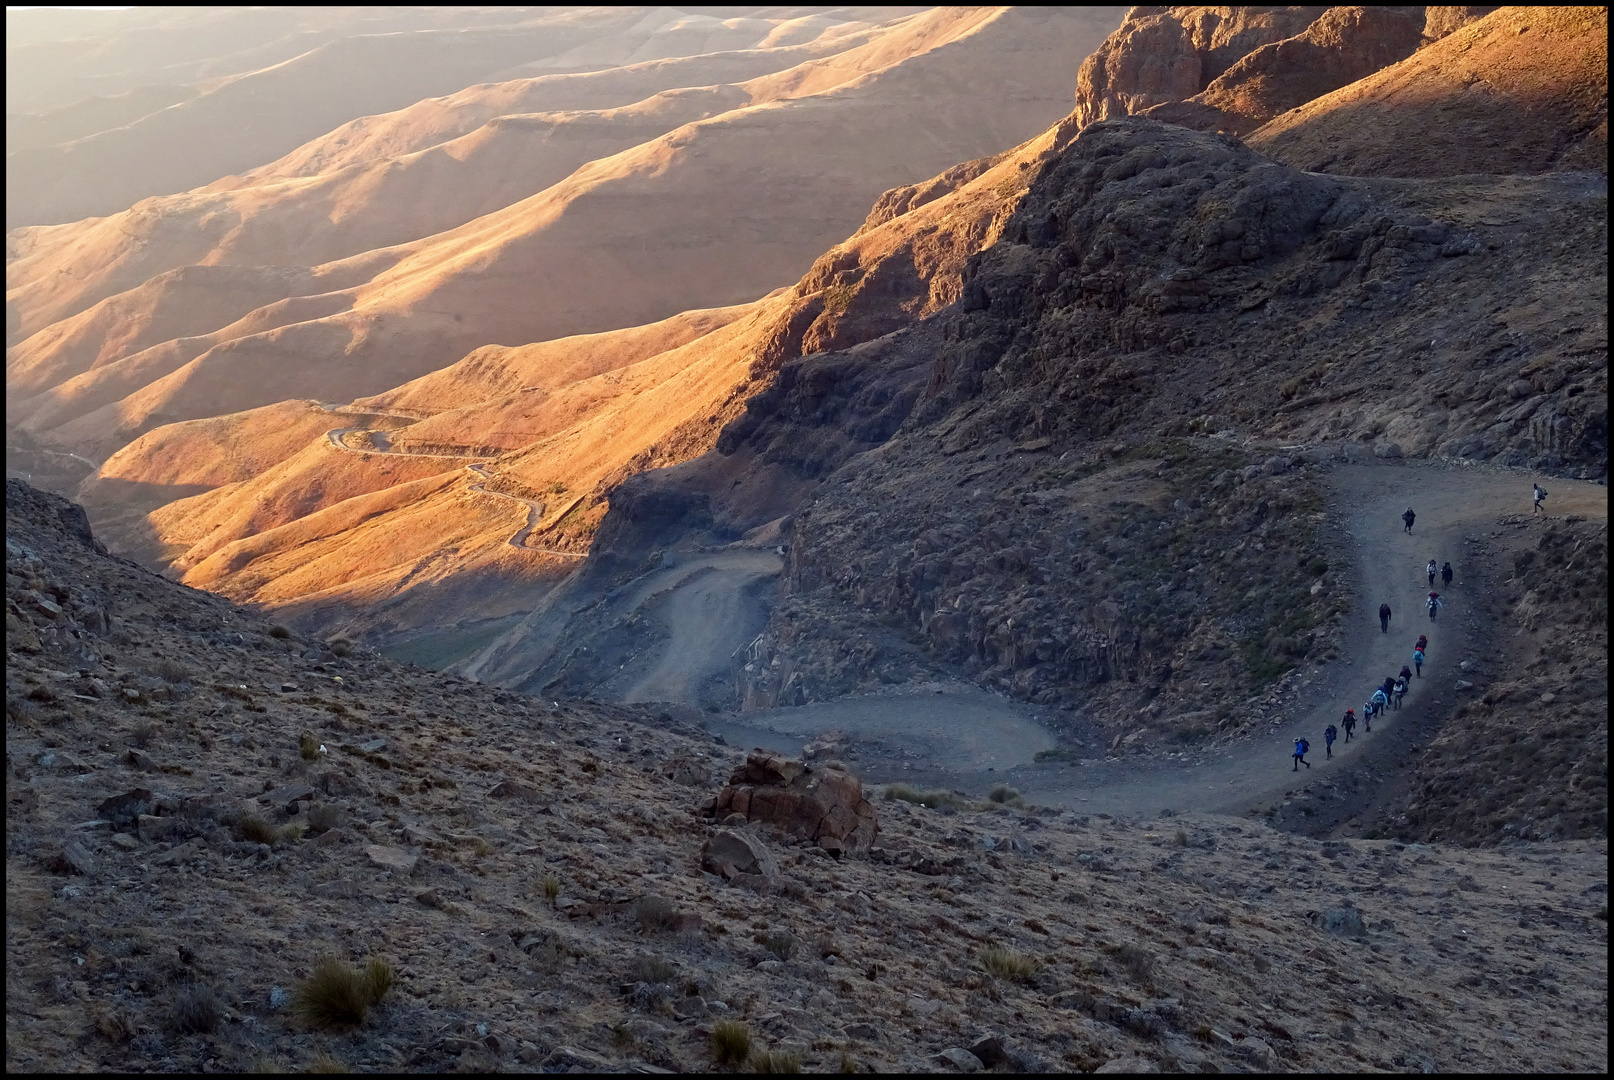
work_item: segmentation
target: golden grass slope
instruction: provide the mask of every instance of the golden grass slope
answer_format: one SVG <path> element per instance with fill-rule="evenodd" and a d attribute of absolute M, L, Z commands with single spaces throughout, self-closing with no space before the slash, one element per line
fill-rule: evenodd
<path fill-rule="evenodd" d="M 1355 175 L 1439 177 L 1476 173 L 1536 173 L 1558 169 L 1607 169 L 1607 10 L 1601 7 L 1507 7 L 1458 30 L 1398 64 L 1277 117 L 1249 136 L 1250 145 L 1285 163 L 1309 170 Z"/>
<path fill-rule="evenodd" d="M 942 9 L 902 24 L 909 51 L 896 50 L 888 35 L 791 78 L 812 89 L 823 79 L 843 81 L 804 97 L 778 99 L 721 113 L 587 165 L 542 192 L 443 233 L 321 265 L 314 273 L 330 292 L 261 309 L 240 335 L 214 343 L 145 386 L 51 430 L 47 438 L 103 454 L 163 422 L 242 410 L 292 397 L 344 400 L 376 393 L 445 365 L 488 342 L 514 344 L 646 323 L 689 309 L 742 302 L 798 276 L 824 248 L 853 229 L 879 191 L 933 174 L 960 159 L 998 151 L 1060 116 L 1078 58 L 1107 28 L 1104 12 Z M 26 334 L 162 265 L 150 253 L 172 248 L 180 263 L 210 261 L 202 243 L 228 244 L 239 220 L 192 205 L 174 217 L 162 200 L 136 208 L 124 222 L 86 223 L 14 236 L 11 293 Z M 748 90 L 753 96 L 792 93 L 790 86 L 767 83 Z M 101 285 L 63 290 L 52 282 L 97 280 Z M 287 183 L 322 184 L 319 176 Z"/>

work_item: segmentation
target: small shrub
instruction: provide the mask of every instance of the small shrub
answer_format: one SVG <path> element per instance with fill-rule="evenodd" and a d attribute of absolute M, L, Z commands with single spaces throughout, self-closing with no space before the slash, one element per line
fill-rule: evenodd
<path fill-rule="evenodd" d="M 798 943 L 796 937 L 788 931 L 775 931 L 764 936 L 761 942 L 766 948 L 781 960 L 788 961 L 796 950 Z"/>
<path fill-rule="evenodd" d="M 350 1073 L 351 1069 L 347 1064 L 325 1052 L 318 1052 L 310 1063 L 307 1071 L 311 1073 L 324 1074 L 341 1074 Z"/>
<path fill-rule="evenodd" d="M 183 664 L 171 658 L 162 658 L 155 666 L 155 674 L 168 683 L 174 684 L 187 681 L 191 676 L 191 671 Z"/>
<path fill-rule="evenodd" d="M 802 1059 L 799 1053 L 776 1051 L 759 1051 L 751 1055 L 749 1062 L 750 1071 L 757 1074 L 778 1073 L 800 1073 L 802 1069 Z"/>
<path fill-rule="evenodd" d="M 295 991 L 293 1009 L 302 1020 L 315 1026 L 337 1028 L 352 1028 L 363 1024 L 370 1008 L 386 994 L 394 980 L 392 968 L 383 961 L 371 959 L 363 972 L 340 960 L 327 957 L 318 962 L 309 978 L 300 982 Z"/>
<path fill-rule="evenodd" d="M 212 988 L 205 985 L 192 983 L 184 987 L 176 997 L 172 1019 L 175 1030 L 187 1033 L 212 1033 L 223 1019 L 224 1006 Z"/>
<path fill-rule="evenodd" d="M 1128 943 L 1121 946 L 1114 952 L 1115 957 L 1125 971 L 1135 980 L 1141 982 L 1146 980 L 1152 973 L 1154 957 L 1147 950 L 1135 944 Z"/>
<path fill-rule="evenodd" d="M 243 814 L 237 822 L 237 827 L 244 839 L 257 843 L 273 845 L 280 839 L 280 830 L 256 814 Z"/>
<path fill-rule="evenodd" d="M 839 1058 L 838 1069 L 839 1073 L 856 1073 L 860 1071 L 857 1062 L 849 1052 L 842 1051 Z"/>
<path fill-rule="evenodd" d="M 544 897 L 550 902 L 553 907 L 561 891 L 561 881 L 554 872 L 546 872 L 541 881 L 541 886 Z"/>
<path fill-rule="evenodd" d="M 1173 842 L 1175 846 L 1185 848 L 1189 846 L 1189 839 L 1186 831 L 1179 829 L 1174 833 Z"/>
<path fill-rule="evenodd" d="M 348 657 L 353 653 L 354 643 L 346 637 L 339 636 L 330 640 L 327 645 L 331 652 L 339 657 Z"/>
<path fill-rule="evenodd" d="M 741 1021 L 730 1019 L 721 1019 L 714 1025 L 711 1035 L 712 1054 L 718 1064 L 736 1066 L 746 1061 L 751 1055 L 752 1037 L 747 1025 Z"/>
<path fill-rule="evenodd" d="M 1023 799 L 1017 790 L 1006 784 L 998 784 L 991 789 L 987 798 L 992 802 L 1003 805 L 1023 806 Z"/>
<path fill-rule="evenodd" d="M 314 761 L 319 757 L 319 750 L 320 742 L 315 736 L 309 733 L 303 733 L 299 738 L 299 752 L 303 760 Z"/>
<path fill-rule="evenodd" d="M 290 639 L 292 635 L 289 628 L 280 624 L 274 624 L 268 632 L 270 637 L 283 640 Z"/>
<path fill-rule="evenodd" d="M 955 793 L 945 789 L 922 790 L 905 783 L 897 783 L 886 786 L 884 794 L 885 799 L 903 801 L 929 808 L 940 808 L 945 807 L 960 808 L 966 805 L 966 801 Z"/>
<path fill-rule="evenodd" d="M 978 957 L 985 970 L 995 978 L 1007 981 L 1025 982 L 1031 979 L 1036 973 L 1040 966 L 1034 958 L 1015 950 L 999 946 L 988 945 L 981 949 Z"/>
<path fill-rule="evenodd" d="M 633 916 L 642 929 L 652 932 L 664 930 L 670 926 L 675 916 L 674 906 L 667 898 L 653 894 L 646 894 L 635 901 L 632 908 Z"/>
<path fill-rule="evenodd" d="M 338 827 L 342 824 L 343 814 L 339 807 L 329 804 L 321 803 L 310 807 L 307 813 L 307 823 L 309 831 L 316 834 L 323 833 Z"/>
<path fill-rule="evenodd" d="M 136 722 L 131 729 L 131 742 L 137 747 L 143 749 L 150 747 L 158 729 L 151 721 L 143 719 Z"/>
<path fill-rule="evenodd" d="M 485 857 L 493 852 L 493 846 L 487 839 L 480 837 L 476 837 L 471 847 L 474 854 L 479 857 Z"/>
<path fill-rule="evenodd" d="M 676 964 L 664 957 L 651 954 L 642 954 L 636 957 L 630 969 L 631 981 L 655 984 L 674 982 L 677 972 Z"/>

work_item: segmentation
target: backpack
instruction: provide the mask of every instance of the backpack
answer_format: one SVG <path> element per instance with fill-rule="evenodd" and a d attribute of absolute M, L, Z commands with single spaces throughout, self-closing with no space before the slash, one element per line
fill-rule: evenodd
<path fill-rule="evenodd" d="M 1309 742 L 1303 739 L 1299 741 L 1300 753 L 1303 755 L 1309 751 Z"/>
<path fill-rule="evenodd" d="M 1325 730 L 1325 737 L 1330 738 L 1337 735 L 1337 730 L 1332 724 Z"/>

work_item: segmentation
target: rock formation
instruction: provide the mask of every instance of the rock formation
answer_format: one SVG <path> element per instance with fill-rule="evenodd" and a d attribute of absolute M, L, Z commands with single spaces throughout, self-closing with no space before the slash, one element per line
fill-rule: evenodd
<path fill-rule="evenodd" d="M 745 821 L 762 823 L 792 837 L 812 842 L 834 854 L 867 850 L 879 832 L 874 805 L 864 795 L 861 781 L 844 769 L 829 765 L 810 765 L 760 750 L 752 753 L 713 801 L 707 814 L 723 821 L 734 815 Z"/>

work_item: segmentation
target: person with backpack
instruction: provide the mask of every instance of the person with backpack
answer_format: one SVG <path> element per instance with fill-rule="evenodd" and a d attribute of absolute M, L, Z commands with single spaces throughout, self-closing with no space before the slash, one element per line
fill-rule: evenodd
<path fill-rule="evenodd" d="M 1426 651 L 1428 643 L 1427 635 L 1423 634 L 1420 634 L 1415 645 L 1415 649 L 1421 651 Z"/>
<path fill-rule="evenodd" d="M 1408 665 L 1404 664 L 1398 676 L 1398 680 L 1406 682 L 1410 684 L 1410 680 L 1414 677 L 1411 669 Z"/>
<path fill-rule="evenodd" d="M 1387 696 L 1393 693 L 1395 680 L 1394 676 L 1387 676 L 1381 685 L 1382 690 Z"/>
<path fill-rule="evenodd" d="M 1390 606 L 1386 603 L 1381 603 L 1378 613 L 1381 623 L 1381 632 L 1387 633 L 1388 624 L 1392 616 L 1392 612 Z"/>
<path fill-rule="evenodd" d="M 1337 728 L 1333 725 L 1329 725 L 1324 731 L 1326 753 L 1325 760 L 1331 759 L 1332 755 L 1332 746 L 1337 737 Z"/>
<path fill-rule="evenodd" d="M 1345 742 L 1350 742 L 1356 725 L 1357 719 L 1354 709 L 1348 708 L 1343 718 L 1342 723 L 1345 733 Z"/>
<path fill-rule="evenodd" d="M 1375 690 L 1372 700 L 1375 714 L 1381 716 L 1387 709 L 1389 702 L 1389 696 L 1381 686 Z"/>
<path fill-rule="evenodd" d="M 1544 513 L 1542 505 L 1543 501 L 1549 493 L 1536 482 L 1533 486 L 1533 515 L 1537 513 Z"/>
<path fill-rule="evenodd" d="M 1417 677 L 1421 679 L 1421 669 L 1425 661 L 1425 655 L 1422 648 L 1417 648 L 1413 655 L 1413 662 L 1416 669 Z"/>
<path fill-rule="evenodd" d="M 1297 738 L 1295 741 L 1295 751 L 1293 756 L 1295 763 L 1293 771 L 1297 772 L 1301 764 L 1305 764 L 1309 770 L 1310 764 L 1304 760 L 1304 756 L 1309 750 L 1309 744 L 1307 740 L 1303 738 Z"/>
<path fill-rule="evenodd" d="M 1402 516 L 1405 526 L 1405 532 L 1409 534 L 1412 532 L 1414 520 L 1416 516 L 1411 507 L 1408 507 Z"/>
<path fill-rule="evenodd" d="M 1441 577 L 1445 588 L 1450 588 L 1454 575 L 1452 567 L 1449 561 L 1446 561 L 1441 568 Z"/>
<path fill-rule="evenodd" d="M 1396 680 L 1393 690 L 1393 699 L 1394 707 L 1398 710 L 1401 708 L 1403 699 L 1408 689 L 1408 681 L 1404 676 Z"/>
<path fill-rule="evenodd" d="M 1364 706 L 1364 733 L 1371 733 L 1371 721 L 1373 717 L 1375 709 L 1375 703 L 1370 699 Z"/>
<path fill-rule="evenodd" d="M 1431 589 L 1438 572 L 1437 563 L 1435 559 L 1431 558 L 1426 566 L 1426 571 L 1428 580 L 1428 584 Z"/>
<path fill-rule="evenodd" d="M 1439 592 L 1431 591 L 1428 595 L 1426 603 L 1429 616 L 1431 620 L 1435 619 L 1438 611 L 1443 604 Z"/>

